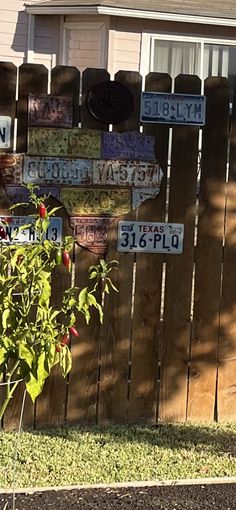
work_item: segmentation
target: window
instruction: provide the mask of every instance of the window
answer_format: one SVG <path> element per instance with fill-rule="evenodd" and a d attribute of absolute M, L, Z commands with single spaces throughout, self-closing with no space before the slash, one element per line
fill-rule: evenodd
<path fill-rule="evenodd" d="M 196 74 L 203 80 L 208 76 L 221 76 L 229 78 L 232 85 L 236 76 L 236 42 L 224 39 L 220 40 L 215 40 L 212 38 L 207 38 L 159 34 L 160 35 L 147 34 L 143 34 L 142 41 L 141 66 L 140 72 L 144 75 L 151 71 L 167 73 L 173 78 L 180 74 Z"/>

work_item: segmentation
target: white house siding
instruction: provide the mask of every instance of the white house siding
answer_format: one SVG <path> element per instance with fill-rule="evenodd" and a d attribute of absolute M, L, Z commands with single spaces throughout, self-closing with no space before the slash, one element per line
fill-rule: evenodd
<path fill-rule="evenodd" d="M 25 11 L 24 0 L 0 0 L 0 61 L 8 61 L 13 63 L 18 66 L 27 61 L 28 29 L 29 16 Z M 49 16 L 37 16 L 35 26 L 35 49 L 34 62 L 44 64 L 48 67 L 51 67 L 51 64 L 55 65 L 55 54 L 58 54 L 58 43 L 59 37 L 58 33 L 59 27 L 59 17 Z"/>
<path fill-rule="evenodd" d="M 143 33 L 154 33 L 159 31 L 165 34 L 171 33 L 189 35 L 197 34 L 200 36 L 217 37 L 224 37 L 228 39 L 236 40 L 236 35 L 235 28 L 229 27 L 212 26 L 196 24 L 160 21 L 154 20 L 136 19 L 117 17 L 111 17 L 110 23 L 109 42 L 109 48 L 108 69 L 113 75 L 120 69 L 126 70 L 139 71 L 140 69 L 141 46 L 142 36 Z"/>
<path fill-rule="evenodd" d="M 116 31 L 110 30 L 109 37 L 109 61 L 108 68 L 111 74 L 115 74 L 117 71 L 121 70 L 139 71 L 140 58 L 141 40 L 141 33 L 135 32 L 134 33 L 122 31 Z"/>
<path fill-rule="evenodd" d="M 18 0 L 0 0 L 0 61 L 9 61 L 18 66 L 26 60 L 28 27 L 28 16 L 24 10 L 24 1 Z"/>
<path fill-rule="evenodd" d="M 66 41 L 67 43 L 67 47 L 65 53 L 65 57 L 67 65 L 72 65 L 77 67 L 81 70 L 87 67 L 99 67 L 99 57 L 100 37 L 100 33 L 99 29 L 91 30 L 81 29 L 76 29 L 69 29 L 66 31 L 67 35 Z"/>
<path fill-rule="evenodd" d="M 34 55 L 34 62 L 36 63 L 43 64 L 50 69 L 56 65 L 59 61 L 58 55 L 59 51 L 59 28 L 60 20 L 59 16 L 36 16 L 35 24 Z"/>
<path fill-rule="evenodd" d="M 78 67 L 82 72 L 86 67 L 91 67 L 95 68 L 100 67 L 107 67 L 107 48 L 108 40 L 109 18 L 102 16 L 73 16 L 69 15 L 65 17 L 65 45 L 63 59 L 63 63 Z"/>

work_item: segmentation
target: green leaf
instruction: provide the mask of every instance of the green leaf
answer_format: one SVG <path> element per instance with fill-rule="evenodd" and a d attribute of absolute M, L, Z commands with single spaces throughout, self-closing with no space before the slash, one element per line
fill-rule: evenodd
<path fill-rule="evenodd" d="M 74 240 L 72 236 L 66 236 L 64 242 L 64 249 L 69 252 L 71 251 L 74 245 Z"/>
<path fill-rule="evenodd" d="M 27 374 L 26 381 L 26 388 L 34 404 L 36 398 L 39 396 L 42 391 L 43 387 L 43 384 L 41 380 L 40 381 L 38 380 L 37 379 L 32 372 L 30 372 Z"/>
<path fill-rule="evenodd" d="M 97 277 L 98 275 L 97 271 L 92 271 L 89 275 L 89 279 L 93 279 Z"/>
<path fill-rule="evenodd" d="M 70 371 L 72 366 L 72 362 L 71 353 L 67 345 L 65 345 L 61 350 L 59 353 L 59 362 L 62 372 L 63 376 L 66 377 L 66 376 L 69 372 Z"/>
<path fill-rule="evenodd" d="M 31 397 L 32 401 L 35 402 L 35 400 L 41 393 L 42 392 L 45 381 L 48 376 L 50 372 L 45 368 L 45 352 L 43 351 L 38 357 L 35 361 L 34 365 L 31 370 L 32 371 L 27 374 L 26 381 L 26 388 Z"/>
<path fill-rule="evenodd" d="M 5 364 L 5 362 L 7 358 L 7 351 L 2 347 L 0 347 L 0 365 Z"/>
<path fill-rule="evenodd" d="M 28 203 L 19 203 L 11 205 L 8 209 L 9 209 L 9 211 L 13 210 L 23 205 L 24 207 L 24 205 L 28 205 Z"/>
<path fill-rule="evenodd" d="M 62 206 L 58 206 L 60 207 L 55 207 L 50 211 L 47 213 L 48 217 L 52 216 L 56 211 L 62 208 Z"/>
<path fill-rule="evenodd" d="M 8 308 L 4 310 L 2 314 L 2 323 L 3 329 L 7 329 L 8 325 L 8 319 L 10 315 L 10 309 Z"/>
<path fill-rule="evenodd" d="M 39 274 L 38 284 L 39 290 L 40 288 L 41 294 L 39 300 L 39 304 L 43 306 L 49 304 L 49 300 L 51 295 L 51 285 L 49 280 L 50 276 L 51 273 L 44 271 L 41 270 Z"/>
<path fill-rule="evenodd" d="M 45 357 L 45 368 L 48 373 L 49 375 L 51 371 L 51 370 L 54 365 L 56 361 L 56 347 L 54 342 L 50 342 L 50 349 L 46 352 Z"/>
<path fill-rule="evenodd" d="M 104 292 L 107 294 L 109 294 L 109 288 L 107 283 L 106 283 L 104 288 Z"/>
<path fill-rule="evenodd" d="M 87 300 L 88 288 L 89 287 L 86 287 L 80 291 L 79 296 L 79 308 L 81 308 L 82 309 Z"/>
<path fill-rule="evenodd" d="M 104 273 L 105 272 L 107 271 L 107 264 L 104 259 L 100 259 L 100 264 Z"/>
<path fill-rule="evenodd" d="M 103 323 L 103 311 L 101 306 L 97 301 L 95 297 L 92 293 L 88 293 L 88 302 L 90 306 L 93 306 L 98 310 L 99 314 L 100 322 Z"/>
<path fill-rule="evenodd" d="M 107 280 L 114 291 L 119 292 L 119 291 L 113 283 L 110 278 L 107 277 L 106 280 Z"/>
<path fill-rule="evenodd" d="M 35 359 L 35 355 L 33 349 L 28 346 L 27 344 L 21 343 L 19 345 L 19 359 L 21 359 L 25 361 L 30 368 L 32 368 L 33 363 Z"/>

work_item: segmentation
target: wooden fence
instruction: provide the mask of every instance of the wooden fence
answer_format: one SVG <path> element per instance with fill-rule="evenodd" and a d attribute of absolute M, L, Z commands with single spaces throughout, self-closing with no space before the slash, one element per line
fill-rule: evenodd
<path fill-rule="evenodd" d="M 156 154 L 164 173 L 160 194 L 155 199 L 147 201 L 135 212 L 131 212 L 121 218 L 144 221 L 165 221 L 168 210 L 168 221 L 185 224 L 184 249 L 181 255 L 117 253 L 116 246 L 118 217 L 113 221 L 109 230 L 107 260 L 119 260 L 119 268 L 114 281 L 120 293 L 114 293 L 106 300 L 104 325 L 100 325 L 98 317 L 94 315 L 89 326 L 80 320 L 80 336 L 72 342 L 73 367 L 68 379 L 64 380 L 56 369 L 46 383 L 44 391 L 34 407 L 27 396 L 23 422 L 25 427 L 78 423 L 95 424 L 140 423 L 147 424 L 191 420 L 236 420 L 236 100 L 230 115 L 228 81 L 224 78 L 211 78 L 206 79 L 204 93 L 207 99 L 206 124 L 201 130 L 195 126 L 176 126 L 172 128 L 172 138 L 170 176 L 167 175 L 170 131 L 168 126 L 160 124 L 145 124 L 142 132 L 156 136 Z M 0 63 L 0 114 L 17 118 L 17 132 L 16 153 L 27 152 L 27 102 L 29 93 L 48 93 L 48 72 L 43 65 L 23 64 L 18 72 L 12 63 Z M 58 66 L 52 70 L 50 90 L 53 95 L 72 95 L 74 104 L 73 125 L 104 130 L 109 128 L 91 116 L 85 105 L 85 97 L 91 86 L 110 78 L 106 70 L 88 69 L 81 75 L 77 68 Z M 131 119 L 113 126 L 114 131 L 140 130 L 139 111 L 142 80 L 137 72 L 119 71 L 114 79 L 131 89 L 135 102 L 135 108 Z M 97 263 L 100 257 L 76 245 L 74 256 L 75 285 L 85 286 L 89 266 Z M 197 76 L 181 75 L 175 79 L 174 92 L 194 94 L 201 94 L 201 82 Z M 146 77 L 145 89 L 149 91 L 170 92 L 172 84 L 169 75 L 152 73 Z M 4 427 L 11 428 L 18 424 L 23 391 L 20 388 L 5 416 Z M 68 275 L 62 268 L 58 273 L 53 295 L 53 303 L 57 303 L 62 289 L 69 285 Z M 67 214 L 63 212 L 65 232 L 70 231 Z M 200 165 L 199 169 L 199 131 L 202 135 Z M 82 80 L 82 104 L 79 109 L 80 80 Z"/>

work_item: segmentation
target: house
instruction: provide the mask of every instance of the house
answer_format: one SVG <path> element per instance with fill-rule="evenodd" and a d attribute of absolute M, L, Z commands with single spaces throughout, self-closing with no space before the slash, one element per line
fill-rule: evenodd
<path fill-rule="evenodd" d="M 209 75 L 227 76 L 232 80 L 236 74 L 236 4 L 234 0 L 215 0 L 213 4 L 206 0 L 146 0 L 95 0 L 58 0 L 47 0 L 41 1 L 29 0 L 25 3 L 21 0 L 0 1 L 0 60 L 11 61 L 18 65 L 24 62 L 42 63 L 50 68 L 58 64 L 74 65 L 82 70 L 86 67 L 106 67 L 113 76 L 119 69 L 138 71 L 144 75 L 150 71 L 167 72 L 173 77 L 180 73 L 197 74 L 203 78 Z"/>

